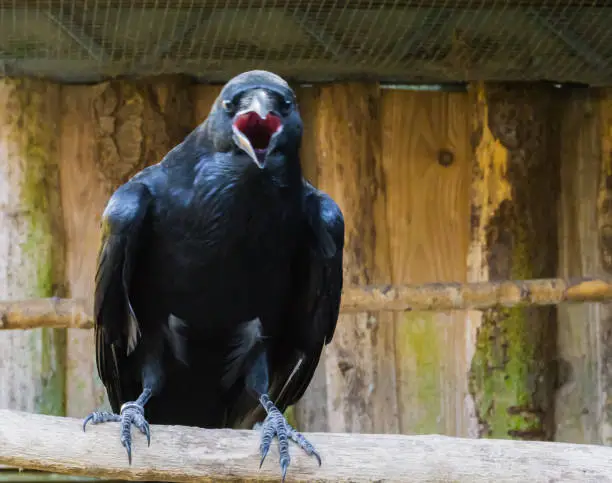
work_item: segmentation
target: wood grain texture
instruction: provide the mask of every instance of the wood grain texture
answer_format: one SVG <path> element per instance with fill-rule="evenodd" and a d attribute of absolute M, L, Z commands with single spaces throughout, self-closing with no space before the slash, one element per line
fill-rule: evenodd
<path fill-rule="evenodd" d="M 190 87 L 190 94 L 193 105 L 193 120 L 194 128 L 205 120 L 209 113 L 213 103 L 219 94 L 223 86 L 219 85 L 200 85 L 196 84 Z"/>
<path fill-rule="evenodd" d="M 544 86 L 522 85 L 480 85 L 472 85 L 474 162 L 472 184 L 472 232 L 470 252 L 470 281 L 521 279 L 549 277 L 556 273 L 557 253 L 557 235 L 556 212 L 559 193 L 559 133 L 557 127 L 558 114 L 554 112 L 555 100 L 552 88 Z M 554 432 L 554 390 L 556 382 L 556 313 L 554 307 L 499 307 L 485 311 L 477 325 L 476 344 L 470 370 L 470 393 L 473 397 L 476 423 L 475 433 L 482 437 L 536 439 L 550 439 Z"/>
<path fill-rule="evenodd" d="M 317 97 L 314 124 L 317 139 L 314 156 L 319 166 L 317 180 L 318 187 L 334 198 L 344 212 L 345 224 L 344 281 L 346 286 L 388 282 L 390 277 L 389 241 L 384 199 L 386 195 L 381 158 L 380 90 L 376 84 L 337 84 L 323 87 Z M 355 315 L 340 315 L 333 341 L 326 350 L 327 406 L 330 431 L 395 433 L 399 430 L 397 414 L 397 394 L 395 381 L 394 330 L 391 314 L 367 312 Z"/>
<path fill-rule="evenodd" d="M 165 79 L 151 84 L 123 82 L 109 82 L 91 86 L 63 86 L 62 94 L 61 182 L 67 240 L 67 269 L 71 296 L 84 300 L 88 305 L 92 303 L 97 254 L 100 238 L 99 224 L 101 215 L 111 192 L 145 166 L 156 163 L 189 132 L 193 123 L 193 112 L 187 86 L 180 80 Z M 83 416 L 100 405 L 107 406 L 105 391 L 96 372 L 93 332 L 70 330 L 68 343 L 67 392 L 67 411 L 69 415 Z"/>
<path fill-rule="evenodd" d="M 562 115 L 561 160 L 561 195 L 559 229 L 559 266 L 558 273 L 560 277 L 607 276 L 601 262 L 597 212 L 600 172 L 602 168 L 600 102 L 593 92 L 574 91 L 564 104 Z M 586 303 L 582 304 L 564 304 L 558 306 L 558 348 L 560 364 L 560 386 L 555 395 L 555 440 L 579 443 L 602 443 L 602 434 L 600 430 L 605 395 L 602 390 L 602 378 L 606 372 L 602 335 L 612 330 L 612 326 L 606 327 L 610 320 L 610 312 L 607 304 Z"/>
<path fill-rule="evenodd" d="M 59 196 L 58 160 L 59 86 L 41 81 L 3 78 L 0 82 L 0 210 L 0 296 L 5 299 L 63 296 L 64 268 L 63 226 Z M 64 391 L 65 331 L 48 329 L 0 333 L 0 348 L 2 355 L 0 366 L 0 407 L 54 414 L 64 414 Z"/>
<path fill-rule="evenodd" d="M 601 158 L 599 176 L 597 203 L 597 229 L 599 261 L 601 265 L 598 269 L 599 273 L 604 272 L 608 276 L 612 274 L 612 90 L 606 89 L 601 92 L 599 110 L 601 141 Z M 600 385 L 600 392 L 601 408 L 599 434 L 603 444 L 612 445 L 612 306 L 608 304 L 600 306 L 599 317 L 600 322 L 599 327 L 598 342 L 599 354 L 597 379 Z"/>
<path fill-rule="evenodd" d="M 602 446 L 559 443 L 468 439 L 429 435 L 425 436 L 310 433 L 306 436 L 322 454 L 322 466 L 292 445 L 290 449 L 292 458 L 287 477 L 287 482 L 378 482 L 382 481 L 409 482 L 521 483 L 525 482 L 548 483 L 553 481 L 596 483 L 612 482 L 612 449 Z M 133 440 L 133 461 L 130 467 L 118 438 L 119 424 L 113 423 L 88 428 L 84 434 L 79 419 L 36 415 L 14 411 L 0 410 L 0 462 L 20 467 L 79 475 L 137 481 L 279 481 L 278 450 L 275 441 L 263 466 L 259 469 L 259 435 L 256 431 L 210 430 L 177 426 L 151 425 L 152 440 L 150 448 L 141 434 L 135 434 Z"/>
<path fill-rule="evenodd" d="M 466 276 L 466 262 L 469 237 L 468 215 L 469 203 L 470 153 L 468 142 L 468 99 L 465 93 L 421 93 L 401 91 L 383 91 L 383 155 L 385 196 L 393 284 L 440 282 L 463 282 Z M 467 394 L 466 325 L 465 312 L 438 313 L 414 311 L 395 315 L 395 355 L 400 427 L 402 433 L 440 433 L 454 435 L 467 435 L 467 425 L 463 403 Z M 452 154 L 453 158 L 451 165 L 441 165 L 438 160 L 442 151 Z M 436 305 L 443 301 L 437 295 L 429 299 Z"/>

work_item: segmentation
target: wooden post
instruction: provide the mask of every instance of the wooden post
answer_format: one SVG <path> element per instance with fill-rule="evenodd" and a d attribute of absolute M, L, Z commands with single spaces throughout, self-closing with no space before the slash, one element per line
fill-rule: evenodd
<path fill-rule="evenodd" d="M 63 225 L 59 195 L 58 162 L 59 86 L 44 81 L 2 78 L 0 82 L 0 217 L 0 297 L 8 298 L 63 296 L 64 267 L 63 258 Z M 0 333 L 0 348 L 3 362 L 0 366 L 0 406 L 41 413 L 60 415 L 64 413 L 65 359 L 65 330 L 45 329 Z"/>
<path fill-rule="evenodd" d="M 597 230 L 599 254 L 601 266 L 598 271 L 602 270 L 608 275 L 612 274 L 612 90 L 608 89 L 602 92 L 599 114 L 601 125 L 601 157 L 597 204 Z M 612 445 L 612 307 L 609 303 L 600 307 L 599 315 L 601 323 L 599 327 L 598 342 L 598 348 L 601 352 L 601 360 L 597 362 L 600 372 L 597 376 L 600 383 L 601 425 L 599 429 L 599 435 L 602 444 Z"/>
<path fill-rule="evenodd" d="M 469 198 L 470 156 L 468 126 L 469 114 L 467 93 L 429 93 L 385 90 L 383 96 L 383 125 L 382 156 L 385 176 L 386 216 L 391 258 L 391 280 L 393 284 L 465 281 L 467 269 L 466 262 L 469 239 Z M 466 340 L 466 312 L 460 311 L 443 313 L 414 311 L 395 314 L 395 357 L 400 427 L 402 433 L 439 433 L 453 435 L 467 435 L 468 419 L 464 404 L 467 394 L 467 373 L 470 366 L 465 354 Z"/>
<path fill-rule="evenodd" d="M 330 194 L 343 209 L 345 220 L 345 286 L 388 282 L 390 278 L 390 266 L 387 224 L 384 199 L 386 194 L 381 158 L 380 90 L 376 84 L 337 84 L 321 88 L 314 102 L 314 118 L 311 122 L 317 141 L 312 143 L 311 154 L 318 165 L 317 186 Z M 325 374 L 327 381 L 327 397 L 328 431 L 398 433 L 397 396 L 395 376 L 394 331 L 392 314 L 375 312 L 340 316 L 333 342 L 326 349 Z"/>
<path fill-rule="evenodd" d="M 562 111 L 561 162 L 561 196 L 559 230 L 559 275 L 566 277 L 592 276 L 606 273 L 600 256 L 597 208 L 600 173 L 602 167 L 599 104 L 592 91 L 579 90 L 572 93 Z M 600 375 L 607 373 L 602 337 L 607 331 L 604 326 L 609 325 L 610 314 L 607 305 L 586 303 L 582 304 L 561 304 L 558 308 L 558 345 L 560 364 L 560 386 L 555 398 L 555 440 L 582 443 L 602 443 L 599 427 L 603 422 L 602 411 L 605 394 L 601 387 Z"/>
<path fill-rule="evenodd" d="M 559 255 L 560 262 L 559 275 L 569 277 L 612 276 L 612 91 L 579 90 L 573 92 L 563 113 L 562 158 L 562 204 L 560 223 L 561 244 Z M 612 368 L 611 362 L 612 306 L 608 303 L 590 303 L 581 305 L 563 304 L 559 306 L 559 354 L 563 361 L 562 384 L 556 397 L 556 440 L 612 445 Z"/>
<path fill-rule="evenodd" d="M 190 89 L 190 95 L 192 100 L 194 117 L 193 120 L 194 128 L 205 120 L 209 113 L 213 103 L 218 96 L 223 86 L 221 85 L 214 85 L 203 84 L 199 85 L 193 85 Z"/>
<path fill-rule="evenodd" d="M 179 78 L 167 78 L 148 84 L 113 81 L 91 86 L 63 86 L 62 93 L 61 182 L 67 240 L 67 271 L 71 296 L 92 302 L 97 253 L 100 239 L 99 222 L 105 205 L 112 191 L 145 166 L 159 162 L 170 149 L 180 142 L 193 126 L 193 113 L 188 86 Z M 69 415 L 83 416 L 106 401 L 104 388 L 98 378 L 95 366 L 93 333 L 70 329 L 68 345 L 67 411 Z"/>
<path fill-rule="evenodd" d="M 472 190 L 472 240 L 470 250 L 470 281 L 541 278 L 555 275 L 557 257 L 557 229 L 556 214 L 559 189 L 559 155 L 557 117 L 553 111 L 554 101 L 552 90 L 538 86 L 475 85 L 470 89 L 473 100 L 473 135 L 474 158 Z M 532 439 L 550 439 L 553 434 L 553 398 L 556 375 L 554 360 L 556 342 L 555 307 L 514 307 L 490 309 L 474 316 L 477 328 L 475 349 L 470 370 L 470 387 L 477 423 L 476 434 L 482 437 Z"/>

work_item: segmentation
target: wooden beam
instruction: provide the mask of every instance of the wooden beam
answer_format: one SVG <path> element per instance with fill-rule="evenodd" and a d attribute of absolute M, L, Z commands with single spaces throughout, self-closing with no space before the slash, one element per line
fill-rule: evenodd
<path fill-rule="evenodd" d="M 384 200 L 388 197 L 381 155 L 381 91 L 376 84 L 347 83 L 322 87 L 315 103 L 316 114 L 311 125 L 318 142 L 313 146 L 318 172 L 317 187 L 334 198 L 343 211 L 345 223 L 344 268 L 344 285 L 367 285 L 390 281 L 391 264 L 388 239 L 389 232 Z M 327 408 L 330 431 L 368 433 L 398 433 L 393 314 L 389 313 L 354 311 L 340 315 L 332 342 L 326 348 Z"/>
<path fill-rule="evenodd" d="M 0 298 L 7 299 L 65 296 L 64 286 L 65 252 L 62 209 L 60 197 L 58 166 L 60 155 L 58 151 L 60 86 L 35 79 L 15 79 L 5 78 L 0 81 L 0 217 Z M 0 366 L 0 379 L 2 386 L 0 393 L 0 407 L 52 414 L 64 414 L 66 332 L 47 328 L 41 330 L 0 334 L 0 346 L 3 362 Z"/>
<path fill-rule="evenodd" d="M 471 86 L 473 130 L 472 141 L 474 147 L 473 164 L 471 223 L 472 235 L 469 257 L 469 281 L 482 282 L 550 277 L 556 275 L 557 251 L 556 209 L 559 192 L 559 146 L 557 140 L 557 118 L 554 109 L 557 103 L 551 86 L 527 84 L 480 84 Z M 514 303 L 512 307 L 493 307 L 472 317 L 477 328 L 474 354 L 470 370 L 470 393 L 474 402 L 474 430 L 480 437 L 532 439 L 551 439 L 553 434 L 554 388 L 556 381 L 556 315 L 554 307 L 536 307 Z M 526 301 L 546 299 L 559 288 L 543 285 L 522 295 L 519 286 L 513 297 Z M 598 290 L 597 284 L 586 283 L 577 292 Z M 560 293 L 568 294 L 565 287 Z"/>
<path fill-rule="evenodd" d="M 133 441 L 133 459 L 131 467 L 119 440 L 119 425 L 115 423 L 88 427 L 86 434 L 82 431 L 80 419 L 56 417 L 0 409 L 0 463 L 22 468 L 93 477 L 138 481 L 192 482 L 205 480 L 224 481 L 279 481 L 278 448 L 275 441 L 263 466 L 259 470 L 259 433 L 247 430 L 207 430 L 191 427 L 151 425 L 152 445 L 147 447 L 146 439 L 136 432 Z M 612 448 L 592 445 L 575 445 L 564 443 L 467 439 L 433 435 L 412 436 L 398 435 L 310 433 L 308 437 L 321 453 L 323 462 L 320 468 L 314 460 L 292 446 L 288 480 L 328 482 L 342 481 L 363 482 L 381 481 L 412 482 L 448 481 L 477 483 L 487 481 L 514 482 L 585 481 L 612 482 Z"/>
<path fill-rule="evenodd" d="M 467 254 L 469 242 L 469 184 L 471 169 L 468 96 L 463 92 L 412 92 L 404 90 L 386 90 L 382 92 L 381 128 L 383 133 L 381 154 L 384 176 L 387 241 L 378 239 L 376 243 L 387 243 L 390 261 L 390 277 L 385 280 L 395 285 L 437 282 L 465 282 L 467 277 Z M 394 340 L 399 432 L 403 434 L 419 434 L 436 433 L 452 436 L 468 436 L 469 414 L 466 409 L 469 361 L 465 354 L 468 337 L 469 320 L 465 311 L 454 310 L 444 313 L 417 310 L 395 313 Z M 439 162 L 441 149 L 447 152 L 450 162 Z"/>
<path fill-rule="evenodd" d="M 386 9 L 413 8 L 426 8 L 448 6 L 447 0 L 379 0 L 376 5 Z M 529 5 L 537 7 L 553 7 L 557 8 L 566 7 L 569 11 L 568 15 L 572 14 L 574 9 L 585 9 L 584 0 L 522 0 L 522 1 L 511 2 L 519 8 Z M 167 9 L 166 3 L 171 3 L 173 10 L 191 11 L 195 7 L 189 2 L 175 0 L 170 2 L 153 2 L 149 0 L 134 0 L 130 5 L 146 12 Z M 282 9 L 286 2 L 277 2 L 270 5 L 267 0 L 252 0 L 247 4 L 241 0 L 226 0 L 223 7 L 241 10 L 266 8 L 271 9 Z M 333 4 L 329 8 L 326 3 L 322 8 L 315 2 L 316 8 L 320 8 L 349 11 L 353 10 L 372 9 L 371 0 L 353 0 L 349 2 Z M 499 0 L 480 0 L 476 7 L 472 0 L 455 0 L 450 8 L 499 8 Z M 30 8 L 41 8 L 41 3 L 44 5 L 50 3 L 39 0 L 20 0 L 16 9 L 14 3 L 4 2 L 0 5 L 0 10 L 14 10 Z M 124 0 L 107 0 L 98 8 L 127 8 Z M 219 8 L 218 0 L 198 0 L 195 4 L 200 8 Z M 608 0 L 592 0 L 588 5 L 592 8 L 605 8 L 609 6 Z M 76 0 L 77 5 L 86 3 L 88 0 Z M 513 8 L 512 3 L 503 10 Z"/>
<path fill-rule="evenodd" d="M 341 309 L 343 313 L 356 313 L 374 311 L 386 311 L 399 312 L 412 310 L 439 311 L 534 305 L 539 306 L 556 305 L 562 302 L 575 303 L 612 301 L 612 281 L 600 278 L 571 281 L 556 279 L 470 283 L 439 283 L 416 285 L 349 287 L 344 290 Z M 93 327 L 92 315 L 86 302 L 78 299 L 47 298 L 9 301 L 0 302 L 0 329 L 26 329 L 44 327 L 89 329 Z"/>
<path fill-rule="evenodd" d="M 612 97 L 602 96 L 600 90 L 574 90 L 563 104 L 561 138 L 561 201 L 559 205 L 559 277 L 610 276 L 612 265 L 605 263 L 605 253 L 612 245 L 605 235 L 612 219 L 608 211 L 608 222 L 603 222 L 607 214 L 600 209 L 612 205 L 601 201 L 610 200 L 608 166 L 612 144 L 605 145 L 605 139 L 612 141 Z M 610 358 L 609 335 L 612 331 L 612 307 L 608 304 L 563 304 L 558 307 L 558 360 L 560 364 L 559 385 L 555 398 L 555 440 L 577 443 L 611 444 L 609 437 L 612 433 L 609 414 L 605 409 L 610 403 L 609 388 L 612 383 L 612 367 L 608 362 Z"/>

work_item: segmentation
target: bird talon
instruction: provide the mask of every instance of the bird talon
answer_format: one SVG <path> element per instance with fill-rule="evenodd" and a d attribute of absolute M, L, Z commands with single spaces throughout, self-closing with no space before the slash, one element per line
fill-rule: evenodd
<path fill-rule="evenodd" d="M 82 427 L 84 433 L 85 431 L 86 433 L 86 427 L 89 421 L 90 422 L 93 418 L 93 414 L 90 414 L 84 419 Z"/>
<path fill-rule="evenodd" d="M 272 439 L 276 436 L 279 444 L 280 462 L 282 480 L 284 483 L 291 460 L 289 450 L 289 440 L 293 441 L 309 455 L 314 456 L 317 460 L 320 467 L 321 465 L 321 459 L 314 447 L 303 435 L 290 426 L 282 414 L 269 400 L 263 399 L 262 402 L 268 413 L 261 427 L 261 433 L 260 452 L 262 456 L 260 466 L 261 467 L 270 447 Z"/>
<path fill-rule="evenodd" d="M 261 457 L 259 468 L 261 468 L 268 453 L 268 449 L 266 449 L 263 453 Z"/>
<path fill-rule="evenodd" d="M 129 464 L 131 465 L 132 461 L 131 430 L 132 425 L 136 426 L 146 437 L 148 446 L 150 446 L 151 437 L 149 424 L 144 417 L 144 408 L 139 404 L 135 402 L 125 402 L 120 409 L 120 414 L 116 414 L 108 412 L 93 412 L 86 417 L 83 422 L 83 432 L 86 428 L 86 425 L 90 422 L 93 424 L 98 424 L 106 422 L 120 422 L 120 439 L 121 443 L 126 449 Z"/>
<path fill-rule="evenodd" d="M 144 434 L 146 435 L 147 439 L 148 447 L 150 447 L 151 438 L 150 433 L 150 427 L 148 423 L 148 422 L 145 421 L 144 429 L 145 428 Z"/>
<path fill-rule="evenodd" d="M 106 422 L 115 422 L 119 421 L 119 416 L 109 412 L 104 412 L 106 411 L 100 412 L 94 411 L 85 418 L 83 422 L 83 430 L 85 433 L 86 425 L 90 422 L 93 424 L 98 424 Z"/>
<path fill-rule="evenodd" d="M 281 465 L 280 463 L 281 468 L 282 480 L 280 480 L 284 483 L 286 476 L 289 464 L 289 463 L 288 459 L 287 461 L 281 461 Z"/>
<path fill-rule="evenodd" d="M 131 444 L 131 441 L 129 440 L 126 440 L 122 441 L 122 444 L 126 450 L 128 458 L 128 462 L 130 466 L 132 462 Z"/>

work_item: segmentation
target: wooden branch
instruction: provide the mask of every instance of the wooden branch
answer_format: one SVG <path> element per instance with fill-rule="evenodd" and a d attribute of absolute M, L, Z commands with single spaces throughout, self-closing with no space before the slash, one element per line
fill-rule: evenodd
<path fill-rule="evenodd" d="M 484 309 L 499 306 L 510 307 L 520 305 L 554 305 L 564 302 L 599 302 L 612 300 L 612 281 L 601 279 L 585 279 L 570 281 L 559 279 L 539 279 L 533 280 L 471 283 L 454 283 L 355 288 L 345 288 L 342 301 L 342 312 L 374 311 L 382 310 L 395 311 L 417 310 L 430 311 L 440 311 L 470 309 Z"/>
<path fill-rule="evenodd" d="M 355 313 L 369 311 L 394 311 L 398 312 L 411 310 L 434 311 L 441 311 L 471 309 L 484 309 L 499 306 L 510 307 L 520 305 L 554 305 L 564 302 L 578 303 L 612 301 L 612 280 L 586 278 L 577 280 L 548 279 L 474 283 L 439 283 L 435 284 L 358 287 L 348 287 L 343 291 L 341 313 Z M 91 313 L 83 301 L 76 299 L 50 298 L 0 302 L 0 329 L 27 329 L 43 327 L 92 329 L 93 325 Z"/>
<path fill-rule="evenodd" d="M 75 299 L 46 298 L 48 299 L 32 299 L 20 301 L 14 301 L 0 302 L 0 329 L 27 329 L 43 327 L 64 328 L 76 328 L 89 329 L 93 328 L 93 321 L 90 312 L 81 300 Z"/>
<path fill-rule="evenodd" d="M 148 448 L 145 439 L 138 431 L 133 431 L 133 459 L 131 467 L 119 439 L 119 427 L 117 423 L 89 426 L 85 434 L 81 428 L 81 420 L 6 410 L 0 410 L 0 463 L 15 467 L 110 479 L 187 482 L 211 479 L 218 481 L 279 481 L 278 449 L 275 441 L 263 466 L 259 469 L 259 434 L 253 431 L 209 430 L 188 427 L 151 425 L 152 440 Z M 433 435 L 418 436 L 357 434 L 309 433 L 308 437 L 319 450 L 323 460 L 322 467 L 292 444 L 288 481 L 315 481 L 324 482 L 347 481 L 360 482 L 383 481 L 408 482 L 443 481 L 468 482 L 514 482 L 585 481 L 612 482 L 612 447 L 546 442 L 458 438 Z"/>

